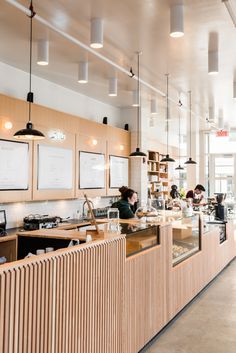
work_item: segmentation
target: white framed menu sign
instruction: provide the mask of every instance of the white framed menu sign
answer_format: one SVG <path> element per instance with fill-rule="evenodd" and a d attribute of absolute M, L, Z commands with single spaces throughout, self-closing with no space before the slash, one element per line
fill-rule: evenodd
<path fill-rule="evenodd" d="M 0 190 L 28 190 L 29 178 L 29 144 L 26 142 L 22 142 L 0 139 Z"/>
<path fill-rule="evenodd" d="M 129 159 L 125 157 L 121 157 L 115 156 L 110 155 L 110 179 L 109 177 L 110 183 L 110 188 L 119 188 L 124 185 L 124 186 L 128 186 L 129 182 L 129 162 L 128 164 Z"/>
<path fill-rule="evenodd" d="M 71 149 L 55 147 L 44 145 L 38 144 L 38 190 L 47 189 L 59 189 L 57 190 L 66 189 L 72 189 L 73 179 L 73 152 Z"/>
<path fill-rule="evenodd" d="M 95 153 L 80 151 L 79 154 L 79 188 L 82 189 L 104 189 L 105 187 L 105 155 L 101 153 Z"/>

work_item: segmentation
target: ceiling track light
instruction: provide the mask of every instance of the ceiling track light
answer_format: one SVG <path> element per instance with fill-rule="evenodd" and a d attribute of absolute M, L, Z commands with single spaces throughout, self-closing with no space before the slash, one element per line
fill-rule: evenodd
<path fill-rule="evenodd" d="M 78 82 L 81 83 L 87 83 L 88 81 L 88 62 L 86 61 L 81 61 L 80 63 L 79 61 L 78 70 Z"/>
<path fill-rule="evenodd" d="M 42 132 L 41 132 L 37 130 L 33 129 L 33 125 L 31 121 L 31 105 L 33 102 L 33 92 L 31 92 L 31 86 L 32 66 L 32 43 L 33 23 L 33 17 L 37 14 L 34 12 L 33 5 L 32 0 L 31 0 L 29 8 L 30 12 L 30 58 L 29 79 L 29 91 L 27 95 L 27 101 L 29 104 L 29 109 L 28 122 L 25 129 L 20 130 L 15 133 L 13 137 L 16 139 L 21 140 L 40 140 L 45 138 L 45 137 Z"/>
<path fill-rule="evenodd" d="M 183 5 L 179 4 L 181 5 L 177 5 L 171 6 L 170 11 L 170 36 L 174 38 L 178 38 L 183 36 L 184 34 L 184 16 Z"/>
<path fill-rule="evenodd" d="M 141 96 L 140 77 L 140 55 L 142 54 L 141 52 L 137 52 L 137 64 L 138 68 L 137 87 L 137 95 L 138 99 L 137 112 L 137 146 L 136 150 L 129 155 L 131 157 L 147 157 L 147 155 L 143 152 L 140 150 L 141 140 L 140 128 L 141 120 Z"/>
<path fill-rule="evenodd" d="M 167 141 L 167 153 L 165 157 L 163 158 L 162 158 L 160 162 L 175 162 L 175 160 L 169 156 L 169 74 L 166 74 L 166 123 Z"/>
<path fill-rule="evenodd" d="M 91 20 L 91 29 L 90 46 L 93 48 L 98 49 L 103 47 L 103 20 L 100 18 L 94 18 L 92 19 Z"/>
<path fill-rule="evenodd" d="M 37 64 L 43 66 L 45 66 L 49 64 L 49 41 L 44 39 L 40 39 L 37 43 Z"/>
<path fill-rule="evenodd" d="M 109 78 L 109 91 L 108 95 L 111 96 L 117 96 L 117 79 L 116 77 L 113 77 Z"/>
<path fill-rule="evenodd" d="M 157 103 L 156 99 L 151 99 L 151 113 L 152 115 L 156 115 L 157 113 Z"/>
<path fill-rule="evenodd" d="M 189 159 L 183 164 L 191 165 L 189 164 L 198 164 L 192 159 L 191 155 L 192 157 L 192 122 L 191 111 L 192 107 L 191 100 L 191 91 L 189 91 L 189 111 L 190 127 L 190 155 Z"/>
<path fill-rule="evenodd" d="M 236 27 L 236 7 L 235 0 L 222 0 L 222 1 L 226 7 L 227 10 L 230 16 L 235 27 Z"/>

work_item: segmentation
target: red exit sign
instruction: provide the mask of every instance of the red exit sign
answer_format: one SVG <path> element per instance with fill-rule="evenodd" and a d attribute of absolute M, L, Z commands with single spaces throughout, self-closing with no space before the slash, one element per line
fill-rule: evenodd
<path fill-rule="evenodd" d="M 216 137 L 225 137 L 229 136 L 229 132 L 225 130 L 220 130 L 216 132 Z"/>

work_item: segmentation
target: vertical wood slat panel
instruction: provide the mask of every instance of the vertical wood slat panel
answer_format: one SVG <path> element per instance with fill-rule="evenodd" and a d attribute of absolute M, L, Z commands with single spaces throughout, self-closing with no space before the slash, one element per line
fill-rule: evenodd
<path fill-rule="evenodd" d="M 28 259 L 21 263 L 5 265 L 0 269 L 0 353 L 81 353 L 123 353 L 122 338 L 122 321 L 124 298 L 124 274 L 125 252 L 125 237 L 115 239 L 105 240 L 101 242 L 54 253 Z"/>

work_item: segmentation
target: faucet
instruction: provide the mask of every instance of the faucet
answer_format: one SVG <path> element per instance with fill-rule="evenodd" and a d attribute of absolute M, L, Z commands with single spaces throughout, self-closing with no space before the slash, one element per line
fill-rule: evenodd
<path fill-rule="evenodd" d="M 84 219 L 86 215 L 85 214 L 85 204 L 87 203 L 86 199 L 83 204 L 82 213 L 82 215 L 83 219 Z M 92 201 L 88 199 L 88 201 L 91 205 L 93 209 L 94 207 L 94 205 Z"/>

